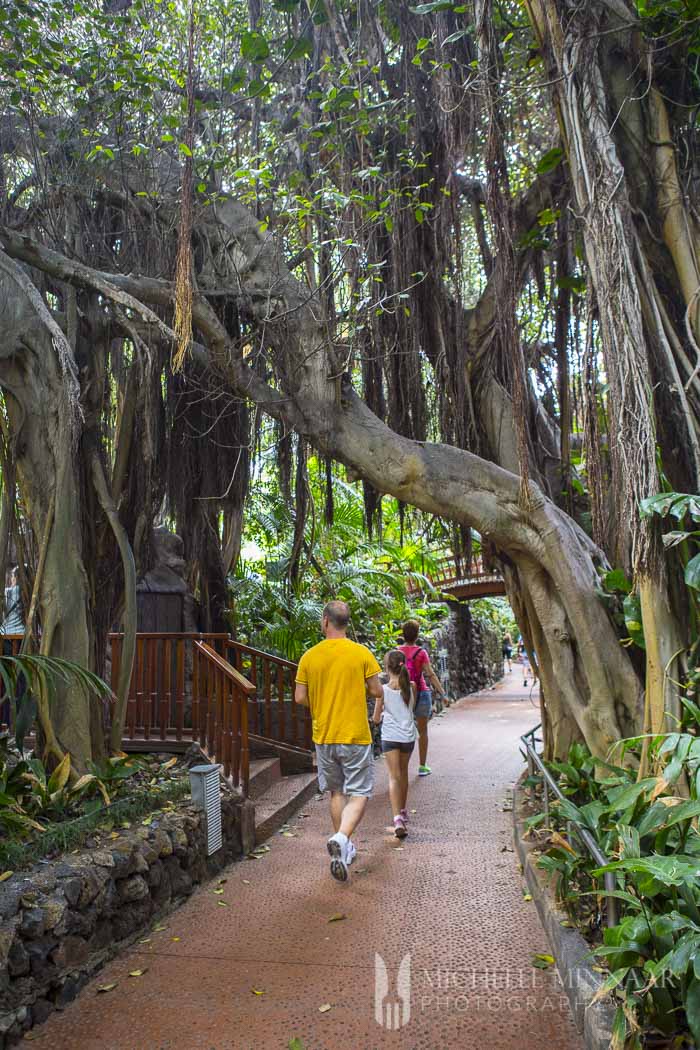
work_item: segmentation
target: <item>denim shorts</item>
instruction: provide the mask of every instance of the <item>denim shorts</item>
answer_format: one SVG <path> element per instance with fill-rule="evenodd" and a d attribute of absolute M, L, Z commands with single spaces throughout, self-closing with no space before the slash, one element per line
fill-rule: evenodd
<path fill-rule="evenodd" d="M 315 744 L 319 786 L 321 791 L 340 792 L 345 795 L 371 797 L 374 783 L 374 761 L 372 744 Z"/>
<path fill-rule="evenodd" d="M 414 717 L 419 718 L 429 718 L 432 712 L 432 695 L 431 690 L 427 689 L 418 691 L 414 713 Z"/>

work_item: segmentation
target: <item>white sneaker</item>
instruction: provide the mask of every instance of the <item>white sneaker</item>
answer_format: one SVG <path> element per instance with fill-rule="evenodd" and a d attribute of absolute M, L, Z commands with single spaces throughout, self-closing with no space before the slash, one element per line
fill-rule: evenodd
<path fill-rule="evenodd" d="M 342 832 L 338 832 L 330 837 L 327 842 L 327 849 L 331 859 L 330 870 L 333 877 L 339 881 L 347 881 L 348 877 L 348 870 L 349 862 L 348 858 L 350 842 L 347 837 Z"/>
<path fill-rule="evenodd" d="M 357 852 L 356 848 L 352 842 L 349 839 L 348 842 L 347 865 L 349 866 L 353 863 L 356 858 Z"/>

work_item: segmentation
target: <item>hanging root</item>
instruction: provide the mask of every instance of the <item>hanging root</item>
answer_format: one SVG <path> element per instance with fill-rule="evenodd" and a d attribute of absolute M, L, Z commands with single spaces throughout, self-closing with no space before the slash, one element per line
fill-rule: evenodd
<path fill-rule="evenodd" d="M 173 371 L 180 371 L 192 345 L 192 307 L 193 297 L 192 278 L 193 182 L 193 156 L 195 107 L 194 80 L 195 12 L 193 0 L 190 9 L 188 52 L 187 87 L 188 112 L 184 140 L 186 152 L 182 183 L 180 220 L 175 278 L 175 298 L 174 329 L 176 341 L 172 363 Z"/>

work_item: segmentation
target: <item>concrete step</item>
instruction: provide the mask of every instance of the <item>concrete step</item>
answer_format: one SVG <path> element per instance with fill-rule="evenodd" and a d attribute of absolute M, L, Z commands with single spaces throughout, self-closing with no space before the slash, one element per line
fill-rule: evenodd
<path fill-rule="evenodd" d="M 304 805 L 318 790 L 318 783 L 316 771 L 286 776 L 271 784 L 263 795 L 255 800 L 256 844 L 261 844 L 283 825 L 291 815 Z"/>
<path fill-rule="evenodd" d="M 251 759 L 250 763 L 249 796 L 252 800 L 256 800 L 265 794 L 272 785 L 281 779 L 281 763 L 278 757 L 273 758 Z"/>

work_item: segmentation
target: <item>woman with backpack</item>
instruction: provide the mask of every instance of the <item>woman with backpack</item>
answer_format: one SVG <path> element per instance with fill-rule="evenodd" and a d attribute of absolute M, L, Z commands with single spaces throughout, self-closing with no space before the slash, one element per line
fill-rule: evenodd
<path fill-rule="evenodd" d="M 414 715 L 418 732 L 419 754 L 419 776 L 431 775 L 432 770 L 427 764 L 428 740 L 428 723 L 432 710 L 432 695 L 425 678 L 430 681 L 438 695 L 446 699 L 439 679 L 432 667 L 427 651 L 416 643 L 420 628 L 419 622 L 410 619 L 402 627 L 403 643 L 396 648 L 404 654 L 409 679 L 416 686 L 417 697 Z"/>
<path fill-rule="evenodd" d="M 416 688 L 409 678 L 404 654 L 396 649 L 386 653 L 384 665 L 388 676 L 388 683 L 383 685 L 383 698 L 376 700 L 372 720 L 375 725 L 381 724 L 381 747 L 389 772 L 389 792 L 393 816 L 394 832 L 398 839 L 406 838 L 408 818 L 407 805 L 409 761 L 415 746 L 416 730 L 414 711 L 416 700 Z"/>

